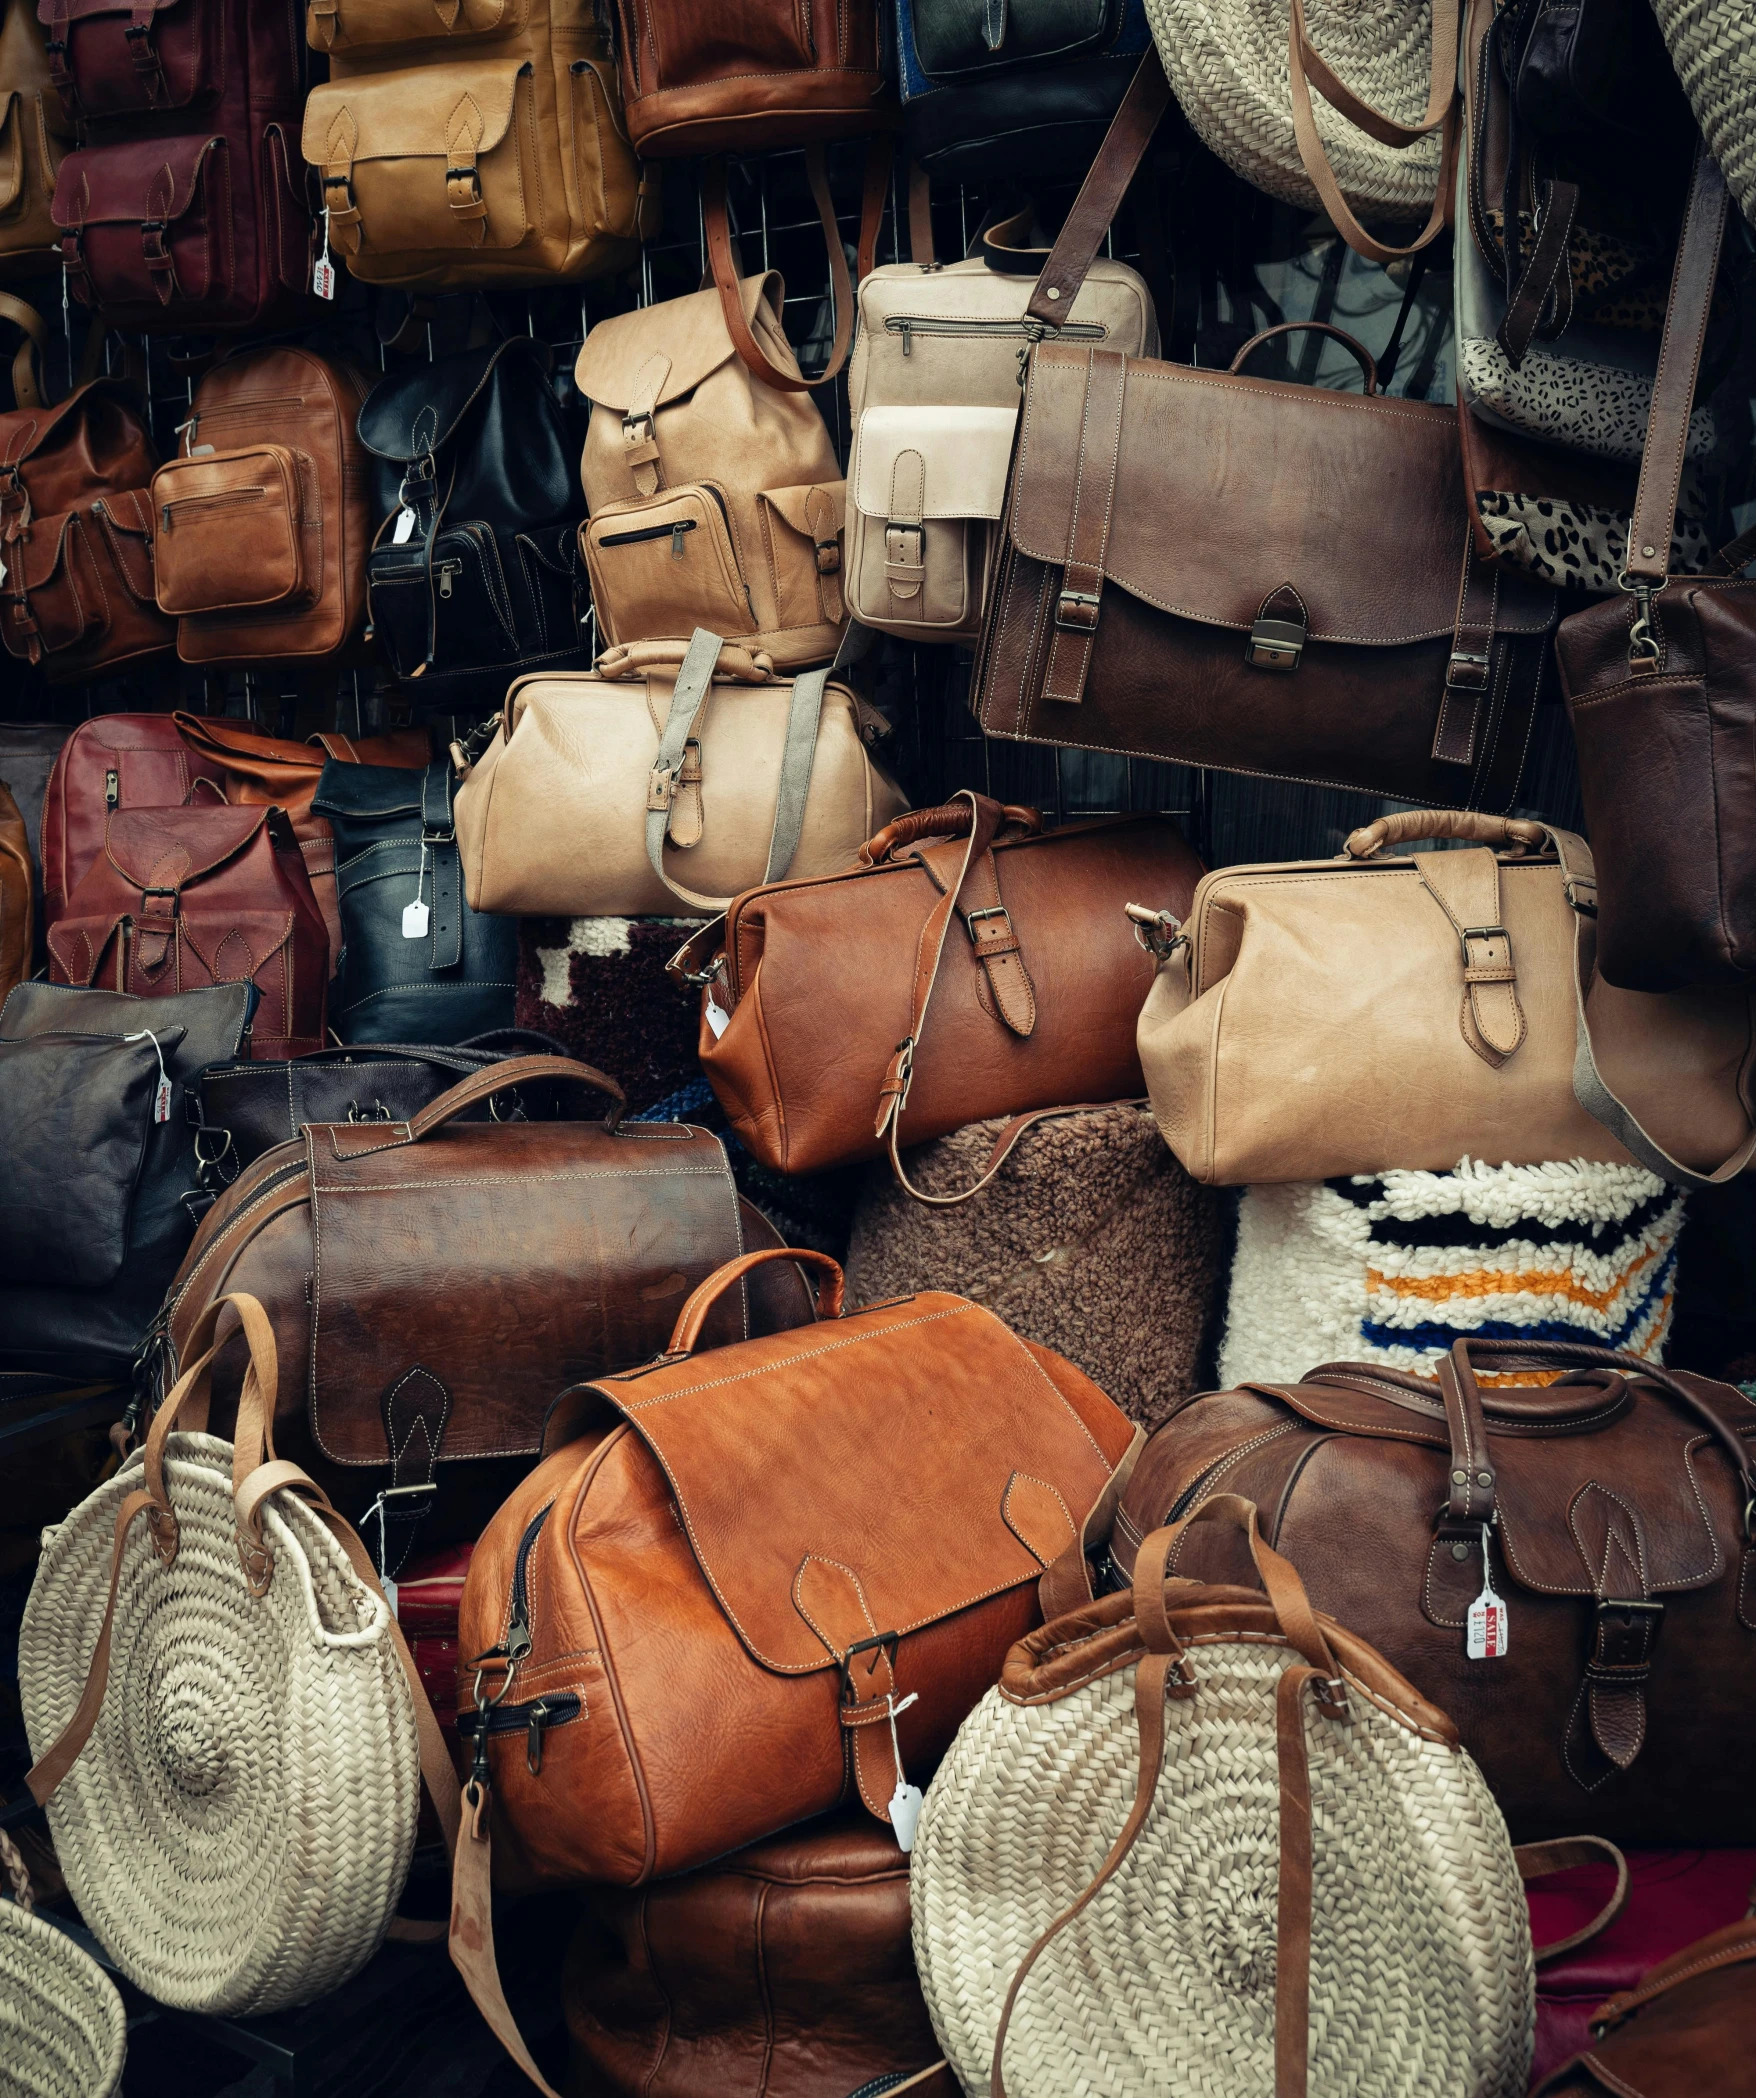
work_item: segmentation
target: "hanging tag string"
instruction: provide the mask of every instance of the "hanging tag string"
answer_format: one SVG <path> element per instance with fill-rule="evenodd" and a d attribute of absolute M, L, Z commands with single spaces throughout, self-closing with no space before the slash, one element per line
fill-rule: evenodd
<path fill-rule="evenodd" d="M 154 1097 L 153 1123 L 165 1124 L 170 1120 L 172 1088 L 165 1064 L 161 1045 L 156 1034 L 149 1028 L 123 1035 L 123 1042 L 133 1043 L 143 1039 L 151 1040 L 157 1058 L 159 1075 Z"/>

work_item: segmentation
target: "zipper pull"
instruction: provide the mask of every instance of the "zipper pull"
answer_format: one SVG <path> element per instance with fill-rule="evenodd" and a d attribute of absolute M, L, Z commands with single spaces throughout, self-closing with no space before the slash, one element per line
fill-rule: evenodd
<path fill-rule="evenodd" d="M 673 561 L 682 562 L 685 558 L 685 543 L 688 526 L 686 522 L 680 521 L 673 525 L 671 532 L 671 557 Z"/>
<path fill-rule="evenodd" d="M 528 1708 L 527 1767 L 533 1776 L 540 1774 L 543 1747 L 542 1730 L 552 1715 L 545 1699 L 539 1698 Z"/>
<path fill-rule="evenodd" d="M 167 501 L 161 505 L 161 530 L 167 534 L 171 528 L 173 505 Z"/>
<path fill-rule="evenodd" d="M 905 317 L 900 323 L 900 329 L 902 340 L 903 356 L 907 358 L 912 356 L 912 322 Z"/>
<path fill-rule="evenodd" d="M 504 1649 L 509 1660 L 515 1665 L 523 1661 L 531 1651 L 532 1638 L 528 1620 L 522 1616 L 515 1616 L 509 1625 Z"/>
<path fill-rule="evenodd" d="M 105 773 L 105 804 L 108 811 L 114 812 L 119 807 L 119 771 L 112 769 Z"/>

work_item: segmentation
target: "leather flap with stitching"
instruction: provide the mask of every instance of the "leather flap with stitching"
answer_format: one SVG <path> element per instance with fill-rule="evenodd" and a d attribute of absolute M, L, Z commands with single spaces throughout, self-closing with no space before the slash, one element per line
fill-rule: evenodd
<path fill-rule="evenodd" d="M 998 518 L 1002 513 L 1017 417 L 1016 408 L 979 406 L 879 406 L 866 409 L 858 422 L 850 474 L 854 507 L 874 519 L 899 515 L 893 504 L 899 455 L 914 454 L 924 491 L 919 500 L 919 518 Z"/>
<path fill-rule="evenodd" d="M 205 132 L 71 151 L 60 164 L 51 210 L 55 224 L 64 230 L 104 224 L 139 224 L 153 219 L 174 222 L 185 216 L 201 197 L 209 160 L 227 150 L 227 140 Z"/>
<path fill-rule="evenodd" d="M 448 158 L 454 122 L 467 118 L 468 139 L 476 154 L 486 154 L 503 141 L 512 122 L 518 78 L 529 62 L 517 57 L 499 60 L 480 57 L 334 81 L 312 90 L 306 103 L 301 146 L 306 161 L 320 169 L 332 160 L 363 162 L 387 159 Z M 355 136 L 346 154 L 331 149 L 337 126 L 350 119 Z"/>
<path fill-rule="evenodd" d="M 598 322 L 590 330 L 576 359 L 575 376 L 580 392 L 593 403 L 625 412 L 638 395 L 650 395 L 656 407 L 684 397 L 735 354 L 716 289 L 711 288 Z M 739 291 L 746 319 L 754 329 L 765 294 L 774 312 L 778 312 L 784 290 L 779 273 L 772 271 L 742 278 Z"/>

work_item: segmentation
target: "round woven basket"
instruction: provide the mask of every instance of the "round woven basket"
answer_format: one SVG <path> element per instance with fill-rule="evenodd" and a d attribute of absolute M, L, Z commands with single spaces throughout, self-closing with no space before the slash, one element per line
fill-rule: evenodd
<path fill-rule="evenodd" d="M 1258 2098 L 1274 2089 L 1279 1795 L 1275 1727 L 1275 1685 L 1297 1655 L 1276 1644 L 1237 1639 L 1191 1649 L 1200 1687 L 1192 1699 L 1167 1699 L 1164 1761 L 1146 1824 L 1115 1876 L 1045 1950 L 1019 1992 L 1003 2056 L 1007 2098 L 1060 2098 L 1086 2090 L 1114 2098 Z M 1533 1959 L 1520 1878 L 1501 1818 L 1476 1767 L 1456 1748 L 1421 1735 L 1349 1680 L 1348 1722 L 1306 1720 L 1314 1830 L 1308 2086 L 1312 2098 L 1369 2092 L 1519 2098 L 1527 2083 L 1534 2021 Z M 1140 1761 L 1132 1665 L 1049 1702 L 1020 1705 L 991 1690 L 964 1725 L 928 1793 L 912 1859 L 913 1936 L 922 1985 L 946 2056 L 967 2089 L 986 2091 L 1002 2000 L 1030 1946 L 1097 1875 L 1133 1804 Z"/>
<path fill-rule="evenodd" d="M 1289 80 L 1290 0 L 1145 0 L 1147 16 L 1173 93 L 1196 135 L 1239 176 L 1277 199 L 1310 210 L 1323 208 L 1295 143 Z M 1311 42 L 1342 83 L 1383 114 L 1401 123 L 1418 123 L 1428 99 L 1433 36 L 1431 0 L 1310 0 L 1305 13 Z M 1344 197 L 1356 210 L 1394 221 L 1418 220 L 1428 213 L 1436 194 L 1444 148 L 1437 132 L 1404 149 L 1391 148 L 1351 124 L 1313 89 L 1312 100 L 1316 129 Z"/>
<path fill-rule="evenodd" d="M 96 1962 L 63 1932 L 12 1902 L 0 1902 L 0 2098 L 110 2098 L 120 2084 L 126 2049 L 125 2012 L 118 1990 Z"/>
<path fill-rule="evenodd" d="M 1653 0 L 1654 13 L 1694 116 L 1734 198 L 1747 219 L 1756 225 L 1756 14 L 1745 0 Z"/>
<path fill-rule="evenodd" d="M 263 1505 L 263 1536 L 274 1562 L 266 1593 L 251 1594 L 239 1555 L 231 1444 L 200 1433 L 171 1434 L 164 1467 L 180 1540 L 174 1564 L 161 1564 L 143 1524 L 135 1523 L 121 1562 L 108 1687 L 94 1733 L 46 1807 L 60 1863 L 80 1910 L 123 1974 L 166 2005 L 215 2013 L 261 2012 L 312 2001 L 357 1972 L 381 1942 L 406 1878 L 417 1821 L 419 1754 L 413 1710 L 383 1600 L 368 1589 L 329 1530 L 292 1494 L 274 1493 Z M 74 1713 L 105 1611 L 117 1505 L 143 1481 L 140 1452 L 46 1537 L 20 1636 L 20 1683 L 32 1751 L 40 1757 Z"/>

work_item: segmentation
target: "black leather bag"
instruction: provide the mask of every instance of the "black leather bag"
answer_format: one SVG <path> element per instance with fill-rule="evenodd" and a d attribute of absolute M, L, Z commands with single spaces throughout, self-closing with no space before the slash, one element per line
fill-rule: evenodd
<path fill-rule="evenodd" d="M 185 1098 L 205 1066 L 247 1054 L 248 1021 L 257 993 L 245 982 L 149 998 L 30 981 L 15 987 L 0 1010 L 0 1300 L 0 1364 L 11 1370 L 110 1376 L 126 1373 L 210 1199 L 200 1188 Z M 159 1109 L 160 1054 L 169 1093 Z"/>
<path fill-rule="evenodd" d="M 217 1192 L 270 1148 L 295 1139 L 308 1124 L 406 1120 L 474 1071 L 513 1057 L 569 1054 L 563 1045 L 541 1032 L 513 1027 L 456 1045 L 374 1043 L 363 1049 L 334 1049 L 284 1062 L 241 1061 L 206 1070 L 190 1107 L 200 1115 L 195 1140 L 203 1182 Z M 539 1120 L 575 1118 L 588 1112 L 588 1100 L 578 1089 L 542 1082 L 517 1087 L 464 1111 L 459 1120 Z"/>
<path fill-rule="evenodd" d="M 1142 0 L 898 0 L 896 11 L 897 66 L 904 102 L 905 135 L 910 155 L 931 172 L 956 179 L 1039 174 L 1058 164 L 1075 177 L 1094 156 L 1151 38 Z"/>
<path fill-rule="evenodd" d="M 532 337 L 514 337 L 393 373 L 376 386 L 359 411 L 358 436 L 373 460 L 378 531 L 367 566 L 372 630 L 397 674 L 437 709 L 497 705 L 512 677 L 533 671 L 589 667 L 583 619 L 588 595 L 575 527 L 585 511 L 578 470 L 583 436 L 551 384 L 551 351 Z"/>
<path fill-rule="evenodd" d="M 454 1044 L 513 1025 L 518 945 L 517 919 L 474 912 L 466 903 L 452 813 L 453 771 L 443 760 L 418 771 L 329 761 L 311 804 L 333 827 L 343 947 L 330 1002 L 330 1028 L 344 1044 L 418 1042 Z"/>

